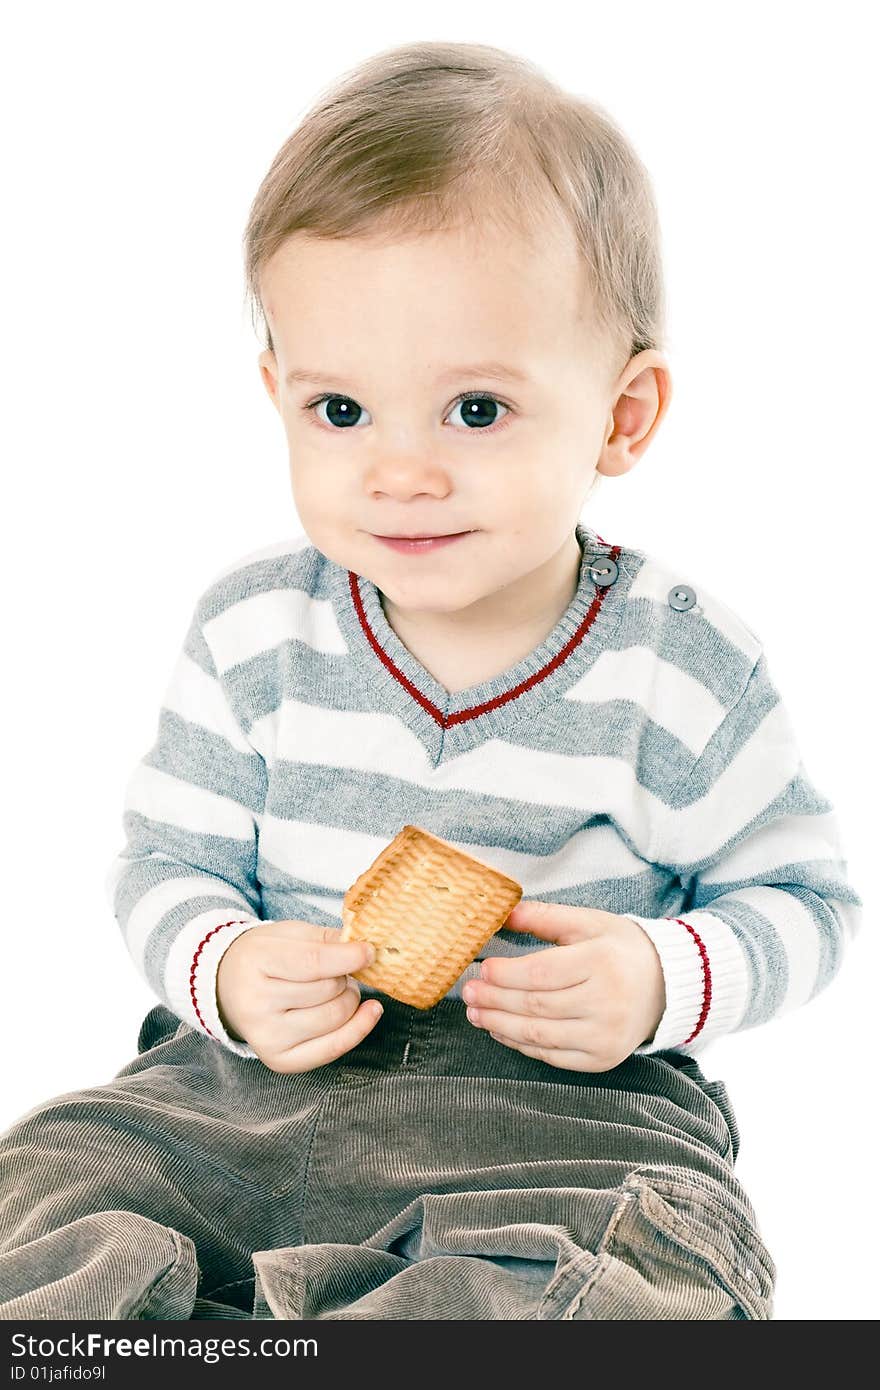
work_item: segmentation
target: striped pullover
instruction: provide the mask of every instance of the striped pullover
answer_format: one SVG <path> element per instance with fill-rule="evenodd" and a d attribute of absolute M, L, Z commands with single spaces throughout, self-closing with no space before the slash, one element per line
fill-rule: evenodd
<path fill-rule="evenodd" d="M 831 980 L 861 919 L 862 900 L 849 884 L 833 807 L 809 779 L 761 643 L 738 616 L 685 573 L 642 551 L 608 543 L 578 522 L 582 558 L 576 595 L 546 640 L 513 667 L 482 684 L 451 694 L 417 661 L 389 625 L 375 584 L 329 560 L 301 534 L 250 553 L 218 574 L 199 597 L 159 712 L 156 740 L 127 781 L 123 818 L 126 843 L 108 868 L 106 890 L 129 952 L 152 990 L 180 1019 L 238 1055 L 256 1057 L 249 1045 L 230 1038 L 220 1021 L 215 990 L 218 961 L 235 937 L 264 920 L 298 919 L 340 928 L 344 891 L 406 823 L 418 825 L 518 880 L 525 898 L 600 909 L 632 917 L 647 932 L 660 955 L 667 1006 L 654 1036 L 636 1051 L 676 1048 L 693 1054 L 716 1037 L 763 1023 L 807 1002 Z M 552 947 L 552 943 L 501 927 L 482 952 L 509 956 Z M 451 998 L 479 971 L 479 957 L 448 992 Z"/>

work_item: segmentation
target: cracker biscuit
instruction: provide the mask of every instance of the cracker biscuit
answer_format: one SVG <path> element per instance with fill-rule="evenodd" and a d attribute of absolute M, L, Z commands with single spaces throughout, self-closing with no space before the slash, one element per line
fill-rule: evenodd
<path fill-rule="evenodd" d="M 416 826 L 406 825 L 349 888 L 343 899 L 341 941 L 367 939 L 377 948 L 374 962 L 354 974 L 354 978 L 415 1008 L 426 1009 L 439 1002 L 523 897 L 521 885 L 505 874 Z"/>

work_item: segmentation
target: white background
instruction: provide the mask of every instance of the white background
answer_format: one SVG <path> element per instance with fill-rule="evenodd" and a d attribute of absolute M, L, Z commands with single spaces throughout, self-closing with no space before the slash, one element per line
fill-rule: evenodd
<path fill-rule="evenodd" d="M 106 1080 L 134 1054 L 140 1019 L 155 1001 L 127 956 L 103 889 L 106 868 L 121 846 L 125 780 L 154 740 L 159 704 L 195 601 L 212 575 L 239 556 L 301 530 L 290 497 L 283 429 L 257 375 L 258 343 L 244 307 L 240 241 L 251 199 L 276 150 L 324 85 L 378 48 L 419 38 L 485 42 L 522 52 L 562 85 L 600 102 L 624 128 L 651 173 L 663 225 L 674 399 L 656 440 L 628 477 L 602 480 L 583 519 L 605 538 L 655 554 L 735 609 L 762 640 L 799 736 L 807 772 L 838 810 L 852 881 L 865 900 L 865 925 L 832 987 L 793 1016 L 717 1043 L 700 1056 L 705 1074 L 726 1079 L 743 1135 L 738 1168 L 778 1267 L 777 1319 L 865 1319 L 877 1317 L 875 996 L 877 991 L 877 753 L 876 609 L 877 441 L 876 110 L 871 7 L 862 3 L 561 5 L 445 4 L 439 19 L 387 3 L 317 7 L 250 1 L 246 4 L 28 4 L 6 19 L 3 60 L 2 378 L 4 791 L 0 1129 L 49 1096 Z"/>

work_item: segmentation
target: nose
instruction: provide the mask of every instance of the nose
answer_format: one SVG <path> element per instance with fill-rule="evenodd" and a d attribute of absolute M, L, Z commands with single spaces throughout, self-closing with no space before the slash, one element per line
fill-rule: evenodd
<path fill-rule="evenodd" d="M 365 465 L 364 482 L 365 490 L 374 495 L 380 494 L 402 500 L 417 495 L 444 497 L 452 490 L 453 484 L 449 468 L 440 460 L 436 442 L 409 433 L 406 438 L 378 438 L 371 456 Z"/>

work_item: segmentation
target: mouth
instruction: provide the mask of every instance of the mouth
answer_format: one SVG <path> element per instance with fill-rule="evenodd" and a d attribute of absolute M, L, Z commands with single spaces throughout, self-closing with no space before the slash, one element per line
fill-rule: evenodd
<path fill-rule="evenodd" d="M 455 536 L 470 534 L 469 530 L 452 533 L 411 534 L 403 533 L 373 533 L 377 539 L 383 539 L 407 541 L 419 541 L 451 538 Z"/>
<path fill-rule="evenodd" d="M 453 533 L 438 533 L 430 535 L 385 535 L 374 533 L 372 537 L 388 548 L 403 554 L 427 553 L 453 543 L 475 532 L 469 531 Z"/>

